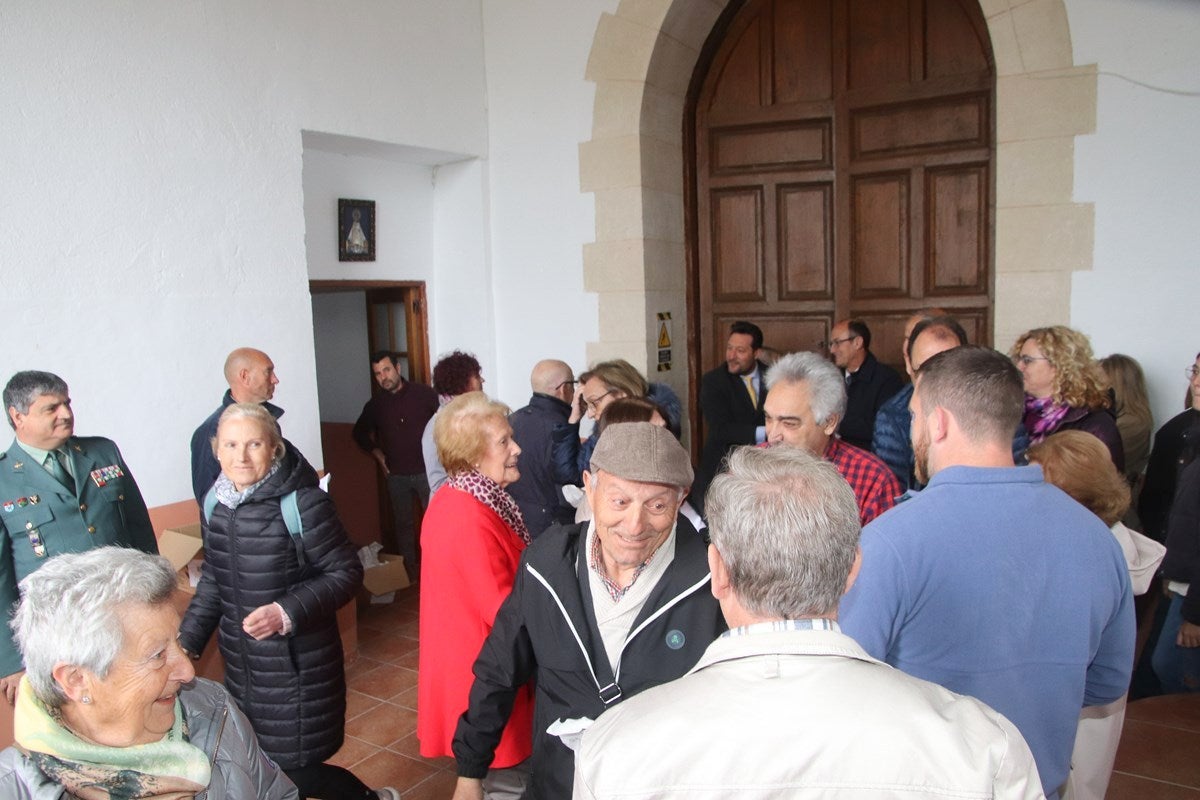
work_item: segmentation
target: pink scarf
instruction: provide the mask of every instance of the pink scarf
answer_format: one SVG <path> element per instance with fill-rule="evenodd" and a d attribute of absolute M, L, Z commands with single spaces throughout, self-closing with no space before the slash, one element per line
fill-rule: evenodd
<path fill-rule="evenodd" d="M 497 514 L 514 533 L 528 545 L 531 541 L 525 522 L 515 501 L 499 484 L 476 470 L 469 470 L 449 477 L 446 481 L 448 485 L 468 493 Z"/>

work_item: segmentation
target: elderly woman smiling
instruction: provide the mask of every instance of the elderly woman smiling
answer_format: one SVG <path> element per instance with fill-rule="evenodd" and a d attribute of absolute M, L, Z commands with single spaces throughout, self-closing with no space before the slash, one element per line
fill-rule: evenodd
<path fill-rule="evenodd" d="M 55 557 L 20 583 L 22 598 L 12 624 L 27 670 L 18 690 L 14 724 L 17 746 L 0 753 L 0 795 L 9 800 L 32 798 L 192 798 L 206 791 L 208 800 L 285 799 L 298 797 L 294 786 L 260 750 L 250 724 L 219 685 L 195 677 L 191 664 L 175 640 L 180 618 L 170 602 L 177 576 L 166 559 L 131 549 L 109 547 Z"/>
<path fill-rule="evenodd" d="M 489 400 L 481 391 L 456 396 L 436 417 L 434 435 L 440 458 L 450 477 L 432 500 L 423 523 L 423 559 L 421 573 L 417 734 L 424 757 L 453 756 L 451 745 L 459 717 L 466 711 L 473 678 L 472 667 L 499 608 L 511 589 L 521 555 L 530 539 L 516 502 L 503 488 L 521 477 L 517 465 L 521 450 L 513 439 L 506 405 Z M 489 798 L 521 797 L 528 777 L 523 763 L 531 756 L 532 693 L 528 686 L 518 693 L 483 788 Z"/>
<path fill-rule="evenodd" d="M 220 416 L 213 448 L 222 471 L 204 502 L 205 564 L 197 590 L 181 625 L 180 644 L 191 653 L 200 653 L 215 629 L 225 661 L 225 685 L 251 721 L 264 751 L 280 765 L 304 797 L 350 800 L 397 799 L 394 789 L 371 790 L 344 767 L 323 763 L 343 745 L 346 692 L 342 649 L 335 611 L 353 598 L 361 585 L 362 568 L 329 496 L 318 487 L 316 473 L 303 456 L 282 439 L 274 418 L 259 404 L 232 404 Z"/>

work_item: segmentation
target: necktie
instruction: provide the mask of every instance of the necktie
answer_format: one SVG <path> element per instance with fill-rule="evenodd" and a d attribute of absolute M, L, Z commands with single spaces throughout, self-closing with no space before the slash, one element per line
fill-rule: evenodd
<path fill-rule="evenodd" d="M 757 409 L 757 395 L 753 385 L 752 375 L 742 376 L 753 406 Z"/>
<path fill-rule="evenodd" d="M 72 482 L 68 474 L 60 460 L 60 454 L 56 451 L 51 451 L 47 455 L 44 465 L 48 472 L 65 487 L 73 490 Z"/>

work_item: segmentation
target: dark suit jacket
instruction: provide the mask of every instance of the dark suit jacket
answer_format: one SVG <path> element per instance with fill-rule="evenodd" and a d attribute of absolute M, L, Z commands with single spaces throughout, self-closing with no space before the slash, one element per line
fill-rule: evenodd
<path fill-rule="evenodd" d="M 847 387 L 847 402 L 846 413 L 837 430 L 842 439 L 862 449 L 871 450 L 875 417 L 880 407 L 903 387 L 903 382 L 898 373 L 890 367 L 879 362 L 872 353 L 868 352 L 866 359 L 852 378 Z"/>
<path fill-rule="evenodd" d="M 767 393 L 765 383 L 766 364 L 756 362 L 760 380 L 757 406 L 752 404 L 742 377 L 730 373 L 724 364 L 704 375 L 701 382 L 700 403 L 706 426 L 706 438 L 690 499 L 698 510 L 703 510 L 703 497 L 708 485 L 719 470 L 726 453 L 737 445 L 754 444 L 756 440 L 756 428 L 764 424 L 763 404 Z"/>

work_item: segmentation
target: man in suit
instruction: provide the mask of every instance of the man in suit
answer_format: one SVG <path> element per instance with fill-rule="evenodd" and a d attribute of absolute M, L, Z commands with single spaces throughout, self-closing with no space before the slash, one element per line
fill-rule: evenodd
<path fill-rule="evenodd" d="M 761 329 L 752 323 L 738 320 L 732 323 L 727 343 L 725 364 L 705 374 L 701 381 L 700 404 L 706 427 L 706 438 L 691 498 L 694 505 L 702 512 L 704 495 L 711 480 L 719 470 L 726 453 L 737 445 L 762 443 L 765 439 L 764 413 L 766 365 L 758 359 L 764 338 Z"/>
<path fill-rule="evenodd" d="M 8 450 L 0 455 L 0 611 L 6 620 L 18 596 L 18 582 L 55 555 L 109 545 L 134 547 L 149 553 L 158 553 L 156 538 L 144 500 L 115 443 L 102 437 L 73 437 L 74 421 L 67 385 L 59 376 L 39 371 L 16 372 L 3 390 L 3 402 L 16 439 Z M 0 685 L 11 705 L 24 668 L 7 624 L 0 627 L 0 677 Z"/>
<path fill-rule="evenodd" d="M 836 365 L 842 369 L 847 391 L 846 411 L 837 431 L 842 439 L 859 448 L 866 450 L 871 448 L 875 417 L 880 407 L 903 387 L 903 383 L 898 373 L 890 367 L 878 361 L 870 350 L 871 332 L 863 320 L 852 319 L 839 321 L 831 331 L 830 351 Z"/>

